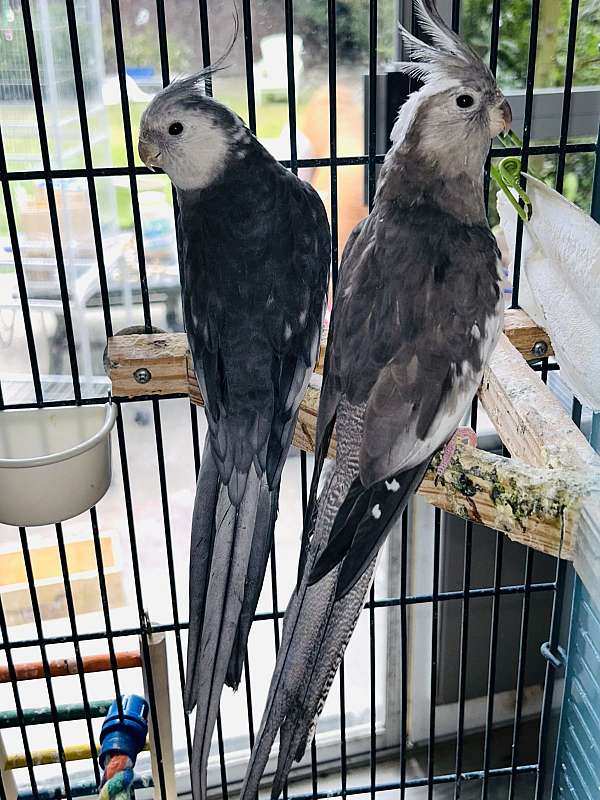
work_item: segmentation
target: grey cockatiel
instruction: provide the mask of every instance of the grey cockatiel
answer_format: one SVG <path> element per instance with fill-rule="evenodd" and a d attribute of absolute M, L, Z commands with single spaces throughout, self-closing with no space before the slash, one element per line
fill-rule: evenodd
<path fill-rule="evenodd" d="M 278 763 L 271 796 L 278 797 L 293 761 L 302 757 L 371 584 L 378 552 L 393 521 L 397 519 L 420 482 L 433 454 L 451 437 L 472 400 L 501 329 L 503 308 L 497 246 L 487 223 L 483 197 L 483 167 L 493 138 L 511 123 L 510 109 L 488 69 L 444 24 L 430 0 L 418 4 L 420 26 L 433 42 L 429 46 L 404 33 L 418 62 L 402 66 L 425 83 L 402 108 L 392 134 L 392 147 L 386 156 L 371 214 L 355 228 L 343 255 L 326 358 L 317 430 L 317 459 L 310 501 L 314 503 L 318 478 L 335 421 L 338 455 L 308 522 L 310 537 L 297 587 L 286 612 L 281 643 L 261 725 L 249 762 L 241 800 L 254 800 L 275 736 L 280 733 Z"/>
<path fill-rule="evenodd" d="M 171 84 L 154 98 L 141 119 L 139 152 L 146 165 L 162 167 L 176 187 L 179 208 L 178 235 L 184 319 L 194 366 L 205 403 L 208 428 L 193 514 L 190 560 L 190 621 L 185 699 L 186 711 L 197 707 L 191 783 L 196 800 L 206 795 L 206 766 L 224 682 L 236 689 L 241 676 L 248 635 L 260 593 L 273 535 L 281 473 L 291 442 L 298 411 L 318 353 L 330 258 L 330 233 L 324 206 L 313 188 L 282 167 L 255 138 L 236 114 L 201 92 L 199 85 L 207 72 Z"/>

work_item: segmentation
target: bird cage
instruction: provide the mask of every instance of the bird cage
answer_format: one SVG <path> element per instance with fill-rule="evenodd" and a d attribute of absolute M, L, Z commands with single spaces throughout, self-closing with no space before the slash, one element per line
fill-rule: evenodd
<path fill-rule="evenodd" d="M 31 6 L 32 30 L 28 33 L 36 48 L 35 81 L 28 55 L 27 33 L 20 4 L 5 3 L 0 14 L 0 116 L 7 169 L 22 177 L 15 185 L 15 210 L 20 232 L 20 248 L 24 271 L 32 299 L 53 315 L 56 307 L 55 356 L 64 338 L 64 316 L 60 311 L 61 276 L 56 267 L 56 256 L 51 219 L 48 213 L 48 188 L 44 179 L 44 163 L 39 142 L 39 122 L 33 101 L 34 86 L 38 87 L 45 110 L 43 125 L 48 147 L 47 160 L 53 170 L 63 171 L 66 177 L 55 182 L 53 189 L 59 223 L 64 233 L 61 251 L 65 278 L 72 296 L 77 343 L 82 355 L 83 374 L 91 381 L 93 371 L 90 340 L 85 311 L 86 293 L 80 279 L 96 270 L 96 249 L 90 221 L 90 202 L 85 180 L 81 174 L 77 177 L 71 172 L 83 169 L 85 161 L 84 146 L 78 124 L 78 100 L 75 87 L 65 4 L 50 0 L 41 0 Z M 102 92 L 105 73 L 98 0 L 83 0 L 75 5 L 81 43 L 81 65 L 82 89 L 85 97 L 90 150 L 97 163 L 109 165 L 111 160 L 109 127 Z M 98 202 L 102 211 L 102 230 L 106 233 L 114 232 L 116 220 L 115 190 L 105 181 L 98 185 Z M 59 375 L 63 369 L 60 359 L 50 358 L 49 372 Z"/>
<path fill-rule="evenodd" d="M 10 372 L 1 371 L 0 414 L 15 409 L 106 404 L 109 387 L 118 412 L 113 439 L 114 478 L 108 493 L 86 514 L 42 529 L 0 525 L 0 775 L 3 800 L 94 796 L 99 780 L 97 724 L 113 699 L 130 692 L 146 694 L 150 709 L 150 753 L 140 756 L 135 789 L 166 800 L 189 795 L 192 731 L 183 703 L 189 521 L 205 428 L 199 392 L 184 333 L 155 329 L 179 276 L 157 289 L 148 281 L 151 245 L 144 227 L 140 182 L 162 193 L 164 180 L 136 161 L 126 44 L 154 24 L 155 63 L 165 84 L 172 78 L 173 30 L 183 17 L 195 59 L 207 65 L 220 55 L 211 21 L 222 4 L 183 2 L 158 2 L 133 14 L 125 0 L 106 2 L 102 21 L 97 0 L 25 0 L 0 3 L 1 54 L 15 52 L 0 73 L 0 169 L 11 263 L 17 279 L 22 351 L 29 396 L 12 393 Z M 598 649 L 597 458 L 586 440 L 590 415 L 562 384 L 550 337 L 518 307 L 522 229 L 516 236 L 512 292 L 508 294 L 505 332 L 469 418 L 480 436 L 478 448 L 460 448 L 443 480 L 431 469 L 412 505 L 391 533 L 378 573 L 307 754 L 290 775 L 287 800 L 398 796 L 404 800 L 439 797 L 534 800 L 595 798 L 598 708 L 592 705 Z M 327 131 L 324 149 L 308 154 L 299 150 L 302 122 L 294 59 L 303 3 L 287 0 L 275 5 L 241 2 L 243 113 L 254 133 L 261 128 L 267 102 L 257 105 L 253 64 L 260 57 L 259 34 L 284 36 L 286 168 L 305 171 L 326 197 L 333 231 L 332 284 L 336 285 L 342 241 L 344 193 L 357 192 L 354 207 L 361 209 L 364 184 L 371 203 L 393 118 L 412 86 L 399 84 L 391 62 L 403 56 L 397 47 L 377 62 L 379 35 L 413 22 L 412 4 L 311 2 L 311 34 L 326 54 L 321 75 L 329 102 L 314 126 Z M 306 509 L 320 389 L 311 384 L 302 405 L 293 452 L 284 470 L 280 516 L 239 692 L 224 694 L 209 762 L 209 793 L 226 799 L 239 790 L 280 640 L 283 611 L 295 583 L 301 520 Z M 563 191 L 569 159 L 583 157 L 596 173 L 593 192 L 600 198 L 600 145 L 585 127 L 571 138 L 568 119 L 578 106 L 574 75 L 580 3 L 565 2 L 560 86 L 540 93 L 534 88 L 541 4 L 535 0 L 524 11 L 529 32 L 520 98 L 523 164 L 540 155 L 553 160 L 556 188 Z M 65 329 L 59 346 L 66 362 L 68 384 L 60 397 L 50 391 L 40 361 L 48 337 L 36 321 L 31 258 L 16 188 L 41 181 L 47 204 L 48 228 Z M 77 307 L 68 289 L 71 235 L 64 181 L 86 182 L 92 226 L 93 269 L 98 285 L 107 377 L 101 385 L 85 384 L 85 356 L 77 342 Z M 109 176 L 125 183 L 130 191 L 133 248 L 127 253 L 143 324 L 118 336 L 120 306 L 110 282 L 98 200 L 94 191 Z M 456 30 L 467 13 L 479 13 L 491 69 L 495 71 L 512 0 L 487 4 L 456 0 L 439 5 Z M 114 48 L 125 148 L 113 164 L 102 155 L 108 144 L 101 90 L 106 41 Z M 531 131 L 548 97 L 551 110 L 558 103 L 559 134 L 551 141 L 532 140 Z M 339 70 L 338 58 L 352 36 L 365 41 Z M 302 91 L 311 86 L 311 53 L 303 52 Z M 352 103 L 364 77 L 364 119 Z M 160 220 L 165 193 L 152 199 L 150 216 Z M 352 77 L 343 100 L 332 101 L 346 73 Z M 360 15 L 350 35 L 346 18 L 355 5 Z M 206 87 L 220 98 L 221 72 Z M 578 657 L 566 668 L 569 637 Z M 597 102 L 597 90 L 587 86 L 585 103 Z M 344 127 L 357 117 L 359 137 Z M 10 112 L 26 106 L 28 120 Z M 496 214 L 488 182 L 488 209 Z M 569 635 L 573 595 L 575 627 Z M 506 153 L 494 145 L 492 160 Z M 581 755 L 586 735 L 593 746 Z"/>
<path fill-rule="evenodd" d="M 77 130 L 78 118 L 68 28 L 64 5 L 53 0 L 40 0 L 32 6 L 33 32 L 36 47 L 40 89 L 47 110 L 45 121 L 53 170 L 79 169 L 83 163 L 83 145 Z M 39 170 L 42 165 L 35 112 L 32 105 L 23 119 L 24 101 L 32 101 L 32 82 L 23 17 L 17 4 L 5 3 L 0 20 L 0 50 L 2 60 L 0 74 L 0 98 L 2 102 L 2 122 L 7 166 L 11 171 L 26 172 Z M 102 86 L 105 75 L 98 0 L 80 0 L 76 5 L 81 45 L 82 78 L 87 102 L 87 113 L 94 151 L 101 163 L 108 163 L 109 141 L 105 107 L 102 101 Z"/>

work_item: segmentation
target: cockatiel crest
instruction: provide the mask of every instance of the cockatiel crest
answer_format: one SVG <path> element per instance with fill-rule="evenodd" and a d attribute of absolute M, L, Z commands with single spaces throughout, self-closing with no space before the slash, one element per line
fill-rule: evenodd
<path fill-rule="evenodd" d="M 241 160 L 253 147 L 252 136 L 245 124 L 236 113 L 207 94 L 205 90 L 206 83 L 215 72 L 223 69 L 235 41 L 238 27 L 237 20 L 232 42 L 218 61 L 194 74 L 174 80 L 156 95 L 144 111 L 141 118 L 138 150 L 141 160 L 152 170 L 157 167 L 164 170 L 178 189 L 189 191 L 203 189 L 221 177 L 231 160 Z"/>
<path fill-rule="evenodd" d="M 420 79 L 427 85 L 442 82 L 479 84 L 483 89 L 486 85 L 491 91 L 496 92 L 496 83 L 493 75 L 487 66 L 473 50 L 446 26 L 431 0 L 418 0 L 415 6 L 416 14 L 420 27 L 431 39 L 433 46 L 422 41 L 408 31 L 404 26 L 399 25 L 404 40 L 408 47 L 413 60 L 409 62 L 400 62 L 401 69 Z"/>
<path fill-rule="evenodd" d="M 465 154 L 472 159 L 474 169 L 480 172 L 480 155 L 488 153 L 490 140 L 503 131 L 508 131 L 512 120 L 510 107 L 498 88 L 492 72 L 476 53 L 444 24 L 432 0 L 417 0 L 415 7 L 421 30 L 430 38 L 432 44 L 425 43 L 401 26 L 401 33 L 414 61 L 397 63 L 397 68 L 423 82 L 424 86 L 412 95 L 402 107 L 390 137 L 393 144 L 399 146 L 419 141 L 419 154 L 446 163 L 448 174 L 463 170 Z M 391 158 L 396 150 L 393 146 L 386 158 Z M 459 152 L 464 156 L 457 161 Z"/>

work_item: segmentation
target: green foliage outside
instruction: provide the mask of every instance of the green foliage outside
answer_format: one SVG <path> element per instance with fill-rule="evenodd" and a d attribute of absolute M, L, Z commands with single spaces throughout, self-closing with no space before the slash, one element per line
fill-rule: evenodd
<path fill-rule="evenodd" d="M 369 0 L 339 0 L 336 4 L 336 43 L 338 60 L 347 63 L 358 62 L 365 63 L 369 47 Z M 328 5 L 326 0 L 296 0 L 294 7 L 295 32 L 302 36 L 305 50 L 311 59 L 325 62 L 327 58 L 328 32 Z M 377 47 L 379 59 L 386 60 L 393 57 L 394 25 L 389 23 L 394 19 L 395 0 L 379 0 L 377 7 L 378 15 L 378 36 Z"/>
<path fill-rule="evenodd" d="M 564 82 L 571 9 L 571 0 L 541 0 L 536 59 L 535 88 L 563 87 Z M 506 88 L 525 88 L 527 75 L 531 13 L 531 0 L 512 0 L 502 4 L 501 14 L 500 43 L 498 55 L 498 76 L 500 85 Z M 600 0 L 580 0 L 575 55 L 574 86 L 600 86 Z M 592 153 L 567 156 L 562 191 L 567 198 L 587 211 L 590 211 L 594 161 Z M 463 0 L 462 33 L 467 40 L 486 60 L 489 56 L 492 0 Z M 530 169 L 554 187 L 556 181 L 557 157 L 536 156 L 530 159 Z M 496 221 L 495 207 L 490 210 L 491 221 Z"/>
<path fill-rule="evenodd" d="M 541 0 L 536 61 L 535 87 L 558 87 L 563 85 L 567 53 L 568 34 L 571 10 L 571 0 Z M 500 43 L 498 55 L 498 78 L 503 87 L 524 88 L 527 74 L 531 15 L 531 2 L 527 0 L 513 0 L 502 4 L 500 23 Z M 600 85 L 600 0 L 582 0 L 579 7 L 574 85 Z M 489 56 L 492 0 L 464 0 L 462 18 L 462 33 L 467 40 L 486 60 Z"/>

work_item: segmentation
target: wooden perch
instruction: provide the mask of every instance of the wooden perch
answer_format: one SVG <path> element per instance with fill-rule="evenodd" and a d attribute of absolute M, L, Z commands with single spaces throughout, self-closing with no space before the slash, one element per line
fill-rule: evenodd
<path fill-rule="evenodd" d="M 434 506 L 503 532 L 513 539 L 548 554 L 573 558 L 582 516 L 581 510 L 594 488 L 597 473 L 582 473 L 582 467 L 594 467 L 596 461 L 588 444 L 536 373 L 524 361 L 553 353 L 548 335 L 519 310 L 507 310 L 504 335 L 486 374 L 480 396 L 502 439 L 515 458 L 508 459 L 468 447 L 459 447 L 443 476 L 436 476 L 437 455 L 419 491 Z M 201 405 L 202 399 L 189 353 L 185 333 L 115 336 L 109 341 L 108 358 L 114 397 L 188 393 L 193 403 Z M 314 451 L 320 389 L 310 385 L 301 406 L 293 444 L 306 451 Z M 323 341 L 317 371 L 321 373 L 325 346 Z M 335 438 L 329 454 L 335 455 Z"/>
<path fill-rule="evenodd" d="M 494 352 L 480 389 L 480 398 L 501 439 L 514 458 L 544 468 L 550 480 L 557 475 L 563 476 L 572 495 L 570 503 L 578 493 L 580 498 L 569 508 L 569 518 L 565 522 L 563 534 L 547 552 L 574 561 L 578 572 L 588 588 L 600 587 L 600 457 L 592 448 L 551 391 L 529 367 L 506 336 L 502 336 Z"/>
<path fill-rule="evenodd" d="M 573 559 L 574 542 L 580 519 L 580 511 L 592 491 L 593 481 L 575 470 L 552 470 L 525 465 L 517 460 L 491 454 L 477 448 L 459 447 L 442 476 L 437 476 L 435 471 L 442 454 L 437 454 L 419 490 L 420 494 L 435 506 L 443 510 L 505 533 L 511 539 L 550 555 Z"/>
<path fill-rule="evenodd" d="M 189 390 L 187 375 L 193 368 L 189 359 L 189 351 L 186 333 L 157 333 L 114 336 L 109 339 L 107 353 L 108 374 L 112 382 L 113 396 L 118 397 L 130 397 L 154 395 L 186 394 Z M 536 326 L 521 309 L 507 309 L 505 319 L 505 334 L 525 359 L 540 358 L 534 352 L 534 347 L 542 342 L 547 349 L 546 355 L 552 355 L 551 343 L 545 331 Z M 326 341 L 325 335 L 322 340 L 316 372 L 322 373 Z M 139 369 L 145 370 L 150 374 L 139 375 Z"/>
<path fill-rule="evenodd" d="M 194 389 L 189 386 L 188 379 L 192 378 L 196 395 L 192 397 L 193 402 L 202 403 L 195 377 L 187 340 L 186 333 L 159 333 L 149 334 L 138 333 L 134 334 L 113 336 L 109 339 L 107 350 L 107 370 L 112 383 L 113 397 L 130 397 L 154 395 L 193 394 Z M 319 357 L 315 372 L 322 374 L 326 342 L 326 335 L 321 342 Z M 140 375 L 140 370 L 146 370 L 144 374 Z"/>
<path fill-rule="evenodd" d="M 492 356 L 479 393 L 483 404 L 502 441 L 513 456 L 533 465 L 567 469 L 585 469 L 600 465 L 600 458 L 594 452 L 581 432 L 567 414 L 558 400 L 535 372 L 531 370 L 507 336 L 503 334 Z"/>
<path fill-rule="evenodd" d="M 509 309 L 505 309 L 504 330 L 505 334 L 513 346 L 522 356 L 527 361 L 534 360 L 554 354 L 551 341 L 545 330 L 537 326 L 522 309 Z"/>

